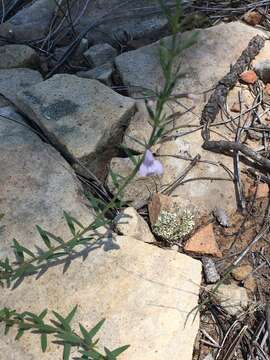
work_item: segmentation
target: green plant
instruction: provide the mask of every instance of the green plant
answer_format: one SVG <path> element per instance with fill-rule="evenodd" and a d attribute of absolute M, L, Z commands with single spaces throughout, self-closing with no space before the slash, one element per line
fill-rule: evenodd
<path fill-rule="evenodd" d="M 99 199 L 91 198 L 92 204 L 97 213 L 95 220 L 85 227 L 81 223 L 66 212 L 64 214 L 68 226 L 72 235 L 70 239 L 65 241 L 61 238 L 38 226 L 37 229 L 46 248 L 36 253 L 22 245 L 14 238 L 12 247 L 16 261 L 6 258 L 0 261 L 0 285 L 9 287 L 17 281 L 27 276 L 35 274 L 46 266 L 50 266 L 55 260 L 68 260 L 77 248 L 96 241 L 95 231 L 100 227 L 111 225 L 113 221 L 106 218 L 106 214 L 112 209 L 123 204 L 122 198 L 123 192 L 132 179 L 136 176 L 142 165 L 149 168 L 153 163 L 150 148 L 159 141 L 164 133 L 168 119 L 163 109 L 167 102 L 172 100 L 173 91 L 177 82 L 181 78 L 180 63 L 176 64 L 176 61 L 184 50 L 192 45 L 195 41 L 195 35 L 186 41 L 179 43 L 177 39 L 177 34 L 181 30 L 180 19 L 182 15 L 180 0 L 177 0 L 175 8 L 166 7 L 163 0 L 159 0 L 160 5 L 168 19 L 171 28 L 172 36 L 168 46 L 161 40 L 160 44 L 159 57 L 164 79 L 163 87 L 150 94 L 156 101 L 154 109 L 146 99 L 146 105 L 152 127 L 152 133 L 147 143 L 143 144 L 145 151 L 143 157 L 135 158 L 126 147 L 124 149 L 134 165 L 132 172 L 126 177 L 119 176 L 111 171 L 110 175 L 117 190 L 110 203 L 106 204 Z M 15 309 L 0 309 L 0 321 L 6 325 L 6 334 L 10 327 L 17 326 L 17 340 L 27 331 L 40 335 L 42 351 L 47 349 L 47 335 L 52 334 L 56 339 L 55 341 L 64 347 L 63 360 L 69 359 L 71 347 L 77 347 L 82 355 L 80 359 L 91 359 L 95 360 L 104 359 L 113 360 L 128 347 L 126 346 L 110 351 L 105 348 L 105 355 L 100 354 L 96 349 L 97 342 L 92 340 L 102 325 L 102 321 L 89 331 L 79 324 L 81 336 L 74 332 L 69 325 L 75 313 L 75 307 L 66 318 L 53 311 L 56 320 L 52 320 L 49 324 L 44 322 L 47 310 L 38 315 L 29 312 L 17 313 Z M 147 162 L 146 153 L 151 161 Z"/>
<path fill-rule="evenodd" d="M 47 309 L 43 310 L 39 315 L 26 311 L 22 313 L 18 313 L 14 310 L 6 308 L 0 310 L 0 322 L 5 322 L 5 334 L 8 334 L 10 328 L 16 325 L 17 327 L 17 334 L 15 338 L 17 340 L 21 338 L 26 331 L 29 331 L 40 336 L 40 342 L 42 351 L 45 352 L 47 348 L 49 334 L 54 336 L 55 340 L 52 342 L 63 346 L 63 360 L 67 360 L 69 359 L 72 347 L 76 347 L 81 355 L 80 359 L 87 360 L 114 360 L 130 346 L 124 346 L 111 351 L 105 347 L 104 349 L 105 355 L 102 354 L 96 349 L 98 340 L 94 340 L 94 338 L 102 326 L 105 320 L 103 319 L 90 330 L 88 330 L 79 322 L 80 334 L 76 333 L 71 327 L 70 324 L 78 307 L 74 307 L 70 313 L 65 317 L 54 311 L 53 312 L 55 319 L 51 319 L 49 323 L 44 322 L 47 314 Z"/>

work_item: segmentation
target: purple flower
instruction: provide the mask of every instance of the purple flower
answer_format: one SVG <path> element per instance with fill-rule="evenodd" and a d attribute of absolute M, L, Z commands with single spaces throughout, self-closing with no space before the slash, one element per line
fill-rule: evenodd
<path fill-rule="evenodd" d="M 164 170 L 163 171 L 163 166 L 161 162 L 155 159 L 151 151 L 147 149 L 145 153 L 144 159 L 139 169 L 139 175 L 143 177 L 147 176 L 156 175 L 162 175 Z"/>

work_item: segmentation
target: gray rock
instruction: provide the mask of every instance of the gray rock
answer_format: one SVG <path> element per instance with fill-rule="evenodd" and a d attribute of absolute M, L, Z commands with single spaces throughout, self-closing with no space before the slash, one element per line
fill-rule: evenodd
<path fill-rule="evenodd" d="M 112 155 L 112 150 L 116 145 L 130 116 L 132 115 L 134 107 L 134 101 L 118 94 L 96 80 L 84 79 L 78 77 L 74 75 L 56 75 L 40 84 L 27 89 L 18 93 L 15 102 L 18 107 L 40 126 L 58 149 L 63 153 L 70 158 L 76 158 L 82 161 L 85 165 L 98 174 L 100 167 L 104 165 L 107 156 L 109 159 Z"/>
<path fill-rule="evenodd" d="M 221 284 L 215 293 L 215 295 L 220 303 L 230 315 L 235 315 L 247 309 L 249 301 L 246 289 L 233 284 L 225 285 L 227 284 Z"/>
<path fill-rule="evenodd" d="M 39 59 L 35 51 L 30 47 L 25 45 L 17 44 L 9 44 L 11 45 L 0 46 L 0 69 L 21 68 L 25 67 L 34 68 L 38 68 Z"/>
<path fill-rule="evenodd" d="M 254 69 L 257 74 L 261 80 L 265 83 L 269 83 L 270 81 L 270 61 L 268 58 L 267 60 L 261 61 L 256 64 L 255 63 Z"/>
<path fill-rule="evenodd" d="M 144 100 L 136 100 L 136 106 L 137 110 L 132 118 L 126 131 L 123 138 L 123 144 L 130 149 L 139 153 L 141 153 L 144 151 L 144 147 L 133 139 L 139 139 L 141 143 L 145 144 L 149 139 L 151 135 L 152 129 L 148 112 L 147 111 Z"/>
<path fill-rule="evenodd" d="M 119 232 L 124 235 L 131 236 L 139 240 L 143 241 L 147 243 L 152 243 L 156 241 L 146 221 L 138 213 L 134 208 L 128 207 L 115 219 L 116 223 L 116 227 Z"/>
<path fill-rule="evenodd" d="M 112 81 L 113 65 L 110 63 L 106 63 L 104 64 L 99 66 L 93 69 L 91 69 L 87 71 L 80 71 L 75 74 L 78 76 L 84 78 L 95 79 L 108 86 L 112 86 Z"/>
<path fill-rule="evenodd" d="M 11 108 L 2 108 L 0 112 L 23 124 L 20 125 L 0 116 L 0 189 L 0 202 L 1 212 L 5 215 L 3 219 L 4 230 L 0 234 L 0 245 L 1 258 L 11 255 L 11 244 L 13 237 L 32 250 L 37 246 L 42 246 L 42 242 L 35 228 L 38 225 L 60 236 L 67 238 L 71 236 L 63 218 L 63 209 L 70 213 L 86 225 L 93 219 L 93 215 L 84 203 L 85 199 L 82 195 L 82 190 L 70 166 L 59 154 L 56 150 L 49 145 L 42 142 L 40 138 L 26 127 L 23 119 Z"/>
<path fill-rule="evenodd" d="M 203 256 L 202 260 L 204 273 L 205 275 L 205 279 L 207 284 L 211 284 L 215 283 L 220 280 L 220 276 L 217 271 L 215 264 L 212 258 L 205 256 Z"/>
<path fill-rule="evenodd" d="M 54 12 L 57 8 L 57 3 L 53 0 L 36 0 L 31 2 L 28 6 L 25 6 L 19 11 L 10 19 L 4 23 L 0 25 L 0 36 L 1 36 L 15 42 L 18 41 L 33 40 L 37 40 L 45 35 L 49 27 Z"/>
<path fill-rule="evenodd" d="M 39 83 L 43 81 L 41 74 L 37 71 L 28 69 L 17 68 L 19 69 L 4 69 L 0 70 L 0 93 L 6 98 L 12 102 L 14 102 L 16 96 L 18 92 L 31 86 L 35 84 Z"/>
<path fill-rule="evenodd" d="M 85 52 L 84 51 L 84 55 L 89 62 L 95 67 L 99 66 L 107 62 L 111 61 L 115 60 L 114 59 L 117 55 L 117 50 L 110 45 L 105 43 L 101 44 L 98 44 L 91 47 Z"/>
<path fill-rule="evenodd" d="M 195 100 L 181 99 L 182 106 L 178 104 L 171 104 L 171 109 L 165 107 L 165 111 L 168 116 L 176 112 L 183 113 L 185 109 L 195 106 L 194 110 L 176 118 L 165 130 L 172 131 L 167 135 L 175 135 L 188 144 L 190 155 L 200 154 L 202 159 L 210 162 L 201 162 L 196 165 L 184 180 L 203 178 L 228 178 L 223 168 L 217 164 L 221 162 L 230 169 L 232 169 L 232 160 L 228 157 L 206 151 L 202 149 L 203 140 L 200 131 L 189 133 L 191 128 L 184 125 L 200 126 L 200 119 L 201 113 L 208 99 L 205 95 L 213 87 L 229 72 L 231 64 L 235 62 L 247 46 L 250 40 L 257 34 L 264 36 L 263 32 L 239 22 L 227 24 L 222 24 L 206 29 L 196 30 L 198 34 L 196 43 L 181 54 L 181 73 L 184 74 L 176 85 L 175 94 L 196 94 Z M 159 59 L 159 42 L 130 52 L 126 52 L 118 56 L 115 60 L 115 64 L 124 84 L 129 87 L 131 96 L 142 96 L 143 91 L 139 89 L 149 89 L 154 91 L 162 86 L 164 80 Z M 209 213 L 217 206 L 222 205 L 226 211 L 235 209 L 235 200 L 234 187 L 232 181 L 214 180 L 191 180 L 178 187 L 172 193 L 181 208 L 194 205 L 201 214 Z M 169 145 L 163 144 L 160 148 L 165 171 L 161 181 L 162 185 L 170 184 L 180 172 L 179 168 L 183 170 L 188 164 L 188 160 L 168 158 L 168 146 L 171 147 L 169 155 L 174 156 L 182 156 L 183 152 L 179 154 L 179 146 L 174 146 L 172 140 Z M 135 136 L 139 141 L 144 142 L 149 132 L 149 118 L 147 114 L 140 118 L 139 125 L 136 130 L 136 121 L 132 121 L 126 134 Z M 179 35 L 178 41 L 185 42 L 194 32 L 187 32 Z M 226 128 L 219 126 L 218 131 L 226 136 L 230 136 Z M 166 45 L 170 44 L 170 37 L 162 39 Z M 220 136 L 212 134 L 212 140 L 220 140 Z M 129 145 L 134 149 L 139 150 L 138 144 L 132 146 L 129 138 Z M 176 128 L 181 126 L 181 130 L 172 130 L 172 124 Z M 126 135 L 123 143 L 128 144 Z M 166 166 L 167 160 L 172 164 Z M 133 190 L 129 189 L 130 195 Z M 206 48 L 210 49 L 207 53 Z"/>
<path fill-rule="evenodd" d="M 91 23 L 95 23 L 101 20 L 101 23 L 94 27 L 93 31 L 88 32 L 87 36 L 90 43 L 96 44 L 105 42 L 115 46 L 116 45 L 121 46 L 126 44 L 129 40 L 136 39 L 142 39 L 149 38 L 154 41 L 160 38 L 168 29 L 168 24 L 167 19 L 163 14 L 158 3 L 154 0 L 138 0 L 135 2 L 127 2 L 123 3 L 122 0 L 110 0 L 110 3 L 106 0 L 99 0 L 98 5 L 94 2 L 90 2 L 85 14 L 78 23 L 78 27 L 82 32 Z"/>
<path fill-rule="evenodd" d="M 217 221 L 221 226 L 225 227 L 229 227 L 230 225 L 230 223 L 228 215 L 224 209 L 220 207 L 216 207 L 213 212 L 214 215 Z"/>
<path fill-rule="evenodd" d="M 29 309 L 35 313 L 39 313 L 46 307 L 50 312 L 47 319 L 52 318 L 51 309 L 65 315 L 78 303 L 78 310 L 72 323 L 75 329 L 78 323 L 82 323 L 89 330 L 102 318 L 106 318 L 106 322 L 98 336 L 100 349 L 105 346 L 111 349 L 130 343 L 129 349 L 120 356 L 122 360 L 132 360 L 145 359 L 150 360 L 179 359 L 191 360 L 195 338 L 199 327 L 199 316 L 193 321 L 192 315 L 185 324 L 187 313 L 197 306 L 198 302 L 199 285 L 201 280 L 201 267 L 199 262 L 185 255 L 172 251 L 168 251 L 146 244 L 131 237 L 119 236 L 113 242 L 119 247 L 105 252 L 103 245 L 109 240 L 104 239 L 92 248 L 85 260 L 77 259 L 72 262 L 67 272 L 63 274 L 61 266 L 50 268 L 38 281 L 33 277 L 26 278 L 20 286 L 13 291 L 6 289 L 1 289 L 0 307 L 7 306 L 22 311 Z M 62 358 L 62 347 L 50 343 L 46 352 L 42 353 L 40 347 L 40 342 L 37 335 L 26 333 L 17 343 L 14 339 L 14 331 L 11 330 L 7 336 L 3 336 L 3 326 L 0 326 L 0 345 L 3 358 L 10 359 L 11 350 L 17 355 L 16 359 L 26 360 L 35 359 L 53 360 Z M 75 351 L 71 354 L 75 357 L 79 354 Z"/>

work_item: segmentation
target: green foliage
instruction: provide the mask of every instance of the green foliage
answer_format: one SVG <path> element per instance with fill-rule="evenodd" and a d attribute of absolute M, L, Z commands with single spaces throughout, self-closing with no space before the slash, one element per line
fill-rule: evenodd
<path fill-rule="evenodd" d="M 0 322 L 5 323 L 5 334 L 8 334 L 11 327 L 16 327 L 17 333 L 14 339 L 18 340 L 23 336 L 26 331 L 40 335 L 40 342 L 42 351 L 45 352 L 48 344 L 48 335 L 52 335 L 53 339 L 52 342 L 63 346 L 63 360 L 70 360 L 71 348 L 76 348 L 81 355 L 81 359 L 86 360 L 115 360 L 124 351 L 129 347 L 128 345 L 120 347 L 111 351 L 104 347 L 104 355 L 97 348 L 98 340 L 94 339 L 104 323 L 105 319 L 102 320 L 91 329 L 87 330 L 83 325 L 79 323 L 80 333 L 76 333 L 72 328 L 70 324 L 77 310 L 77 306 L 76 305 L 66 317 L 64 317 L 53 310 L 53 314 L 55 318 L 50 320 L 49 322 L 45 322 L 45 318 L 48 312 L 47 309 L 43 310 L 39 315 L 26 311 L 18 314 L 16 311 L 6 308 L 0 310 Z"/>
<path fill-rule="evenodd" d="M 71 234 L 71 239 L 65 240 L 38 226 L 36 228 L 43 242 L 44 248 L 35 253 L 21 244 L 14 238 L 12 247 L 16 261 L 12 261 L 7 258 L 0 260 L 0 285 L 9 287 L 17 281 L 29 275 L 36 274 L 56 261 L 70 261 L 70 257 L 78 247 L 85 246 L 95 241 L 94 231 L 100 227 L 108 225 L 112 222 L 105 217 L 111 209 L 123 206 L 122 195 L 127 186 L 137 174 L 144 159 L 144 155 L 137 160 L 130 152 L 128 148 L 123 148 L 135 167 L 128 176 L 124 177 L 111 171 L 110 173 L 116 192 L 111 201 L 106 204 L 103 200 L 97 199 L 89 195 L 90 202 L 96 211 L 96 219 L 85 227 L 67 212 L 64 212 L 64 217 Z M 105 359 L 114 360 L 129 346 L 123 346 L 111 351 L 105 347 L 102 355 L 96 348 L 97 342 L 94 338 L 105 321 L 102 320 L 90 330 L 79 324 L 80 333 L 75 333 L 70 324 L 76 312 L 76 307 L 65 317 L 54 311 L 52 312 L 55 318 L 45 323 L 46 309 L 38 315 L 28 312 L 18 313 L 14 310 L 6 308 L 0 310 L 0 322 L 5 323 L 5 335 L 11 327 L 17 326 L 16 340 L 20 339 L 26 331 L 39 335 L 42 352 L 47 350 L 49 333 L 54 337 L 54 342 L 63 346 L 63 360 L 69 360 L 72 348 L 76 347 L 83 360 L 100 360 Z M 161 67 L 163 72 L 164 82 L 162 89 L 158 89 L 154 92 L 150 91 L 151 97 L 155 98 L 156 104 L 154 110 L 146 99 L 146 105 L 152 127 L 152 132 L 148 142 L 144 144 L 136 140 L 141 145 L 148 149 L 159 141 L 164 132 L 167 119 L 163 109 L 167 102 L 171 100 L 176 83 L 181 78 L 180 65 L 175 63 L 181 53 L 195 42 L 195 35 L 185 41 L 177 42 L 178 33 L 181 29 L 180 19 L 182 15 L 181 8 L 181 1 L 176 0 L 176 5 L 174 9 L 167 7 L 163 0 L 159 0 L 160 5 L 168 19 L 171 29 L 172 37 L 168 47 L 161 40 L 159 54 Z M 1 221 L 4 214 L 0 214 Z M 3 225 L 0 230 L 4 229 Z"/>

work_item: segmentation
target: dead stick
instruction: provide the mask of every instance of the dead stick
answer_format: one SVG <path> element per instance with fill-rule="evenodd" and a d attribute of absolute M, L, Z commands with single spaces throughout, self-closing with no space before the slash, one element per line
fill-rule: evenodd
<path fill-rule="evenodd" d="M 256 162 L 267 170 L 270 171 L 270 160 L 258 154 L 245 145 L 239 143 L 222 140 L 218 141 L 205 141 L 203 145 L 203 149 L 211 151 L 221 153 L 225 152 L 238 151 Z"/>

